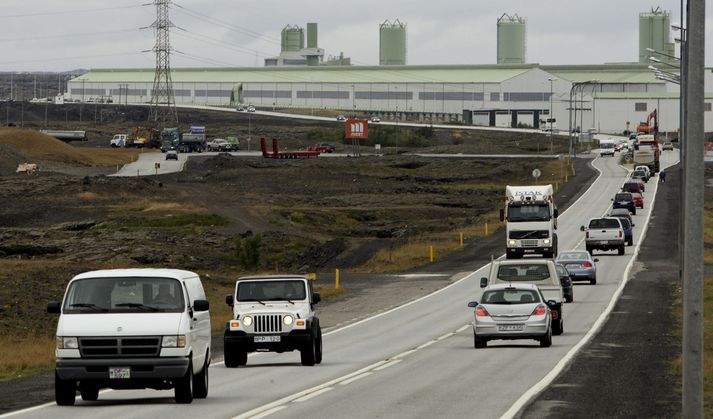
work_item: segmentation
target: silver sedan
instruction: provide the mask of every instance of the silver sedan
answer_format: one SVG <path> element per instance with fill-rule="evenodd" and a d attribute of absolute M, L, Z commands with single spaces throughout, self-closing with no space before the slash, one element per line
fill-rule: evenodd
<path fill-rule="evenodd" d="M 484 288 L 480 302 L 476 301 L 469 302 L 468 306 L 474 309 L 474 318 L 473 327 L 475 348 L 485 348 L 489 340 L 496 340 L 533 339 L 539 341 L 541 347 L 549 347 L 552 343 L 552 328 L 551 311 L 548 304 L 555 304 L 554 301 L 547 302 L 538 287 L 532 284 L 498 284 Z"/>
<path fill-rule="evenodd" d="M 564 251 L 559 253 L 555 261 L 557 263 L 564 265 L 570 275 L 571 281 L 584 280 L 588 281 L 593 285 L 597 283 L 596 264 L 599 260 L 591 256 L 589 252 L 581 250 L 572 250 L 570 251 Z"/>

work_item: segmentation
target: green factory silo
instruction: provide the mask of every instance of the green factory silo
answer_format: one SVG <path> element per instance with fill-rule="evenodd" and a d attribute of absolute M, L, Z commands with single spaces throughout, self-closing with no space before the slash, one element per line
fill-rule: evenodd
<path fill-rule="evenodd" d="M 380 34 L 379 65 L 406 65 L 406 24 L 401 22 L 397 19 L 392 23 L 387 20 L 380 25 Z"/>
<path fill-rule="evenodd" d="M 673 60 L 665 55 L 673 56 L 675 52 L 675 48 L 674 44 L 670 42 L 670 13 L 662 10 L 658 7 L 648 12 L 639 14 L 639 63 L 650 63 L 649 57 L 654 56 L 662 61 L 670 61 Z M 664 54 L 656 54 L 646 50 L 649 48 Z"/>
<path fill-rule="evenodd" d="M 296 25 L 288 25 L 284 27 L 281 33 L 281 52 L 292 51 L 301 51 L 304 47 L 304 30 Z"/>
<path fill-rule="evenodd" d="M 520 17 L 516 14 L 512 16 L 504 13 L 497 21 L 497 64 L 521 64 L 525 63 L 526 46 L 526 23 L 525 19 Z"/>

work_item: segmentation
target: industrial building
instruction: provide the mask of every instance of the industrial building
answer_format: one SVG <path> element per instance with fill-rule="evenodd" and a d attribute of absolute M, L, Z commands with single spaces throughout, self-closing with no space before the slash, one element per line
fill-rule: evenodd
<path fill-rule="evenodd" d="M 668 13 L 658 9 L 640 15 L 639 58 L 629 63 L 579 65 L 546 65 L 525 63 L 526 20 L 516 15 L 503 15 L 497 22 L 498 48 L 497 65 L 406 65 L 406 25 L 397 20 L 380 25 L 380 66 L 321 66 L 324 51 L 317 47 L 317 25 L 308 24 L 306 49 L 302 29 L 290 25 L 283 30 L 282 65 L 265 62 L 268 67 L 250 68 L 173 68 L 172 75 L 175 102 L 180 105 L 234 106 L 250 104 L 263 109 L 291 108 L 328 109 L 380 115 L 387 119 L 422 121 L 460 121 L 477 125 L 538 127 L 540 119 L 549 114 L 558 120 L 558 129 L 568 129 L 570 109 L 578 108 L 577 127 L 605 132 L 621 132 L 633 128 L 655 109 L 659 110 L 661 130 L 675 132 L 678 128 L 678 85 L 656 78 L 645 59 L 649 48 L 666 53 L 672 51 Z M 68 93 L 71 99 L 85 101 L 93 97 L 111 96 L 115 103 L 149 103 L 154 75 L 154 69 L 95 69 L 68 82 Z M 570 103 L 570 90 L 578 83 L 587 83 L 575 97 Z M 713 130 L 713 118 L 706 118 L 706 130 Z M 300 65 L 283 65 L 299 58 Z M 706 105 L 709 113 L 713 95 Z M 713 74 L 707 70 L 706 77 L 710 79 Z"/>

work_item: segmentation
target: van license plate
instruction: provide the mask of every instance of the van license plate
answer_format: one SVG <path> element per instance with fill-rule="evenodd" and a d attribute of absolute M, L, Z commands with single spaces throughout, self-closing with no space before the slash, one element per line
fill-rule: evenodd
<path fill-rule="evenodd" d="M 130 377 L 130 368 L 128 367 L 110 367 L 109 370 L 109 378 L 112 379 L 129 379 Z"/>
<path fill-rule="evenodd" d="M 520 324 L 515 324 L 511 325 L 499 325 L 498 328 L 499 331 L 522 331 L 524 327 L 524 325 Z"/>
<path fill-rule="evenodd" d="M 271 342 L 280 342 L 281 340 L 281 336 L 255 336 L 254 338 L 254 342 L 256 343 Z"/>

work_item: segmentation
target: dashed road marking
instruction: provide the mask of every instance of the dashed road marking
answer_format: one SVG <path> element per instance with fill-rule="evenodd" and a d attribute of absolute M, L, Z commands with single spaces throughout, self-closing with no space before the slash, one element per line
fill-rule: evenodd
<path fill-rule="evenodd" d="M 399 363 L 402 362 L 402 359 L 395 359 L 391 361 L 374 369 L 374 371 L 381 371 L 383 370 Z"/>
<path fill-rule="evenodd" d="M 309 400 L 327 392 L 333 390 L 333 387 L 328 387 L 324 388 L 314 392 L 293 400 L 293 402 L 303 402 Z"/>
<path fill-rule="evenodd" d="M 359 375 L 343 381 L 338 384 L 342 385 L 347 385 L 353 382 L 366 377 L 373 374 L 372 372 L 366 372 L 364 373 Z"/>

